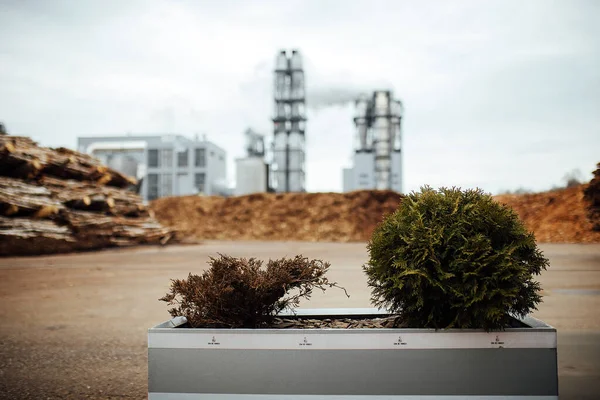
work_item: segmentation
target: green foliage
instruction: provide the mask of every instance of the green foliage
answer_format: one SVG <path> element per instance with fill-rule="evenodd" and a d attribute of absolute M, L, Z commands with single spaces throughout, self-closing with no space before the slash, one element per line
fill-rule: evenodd
<path fill-rule="evenodd" d="M 529 233 L 511 208 L 494 201 L 492 197 L 479 189 L 462 191 L 456 188 L 435 190 L 424 186 L 420 192 L 414 192 L 405 197 L 397 210 L 386 218 L 376 229 L 368 246 L 370 260 L 364 267 L 372 293 L 372 303 L 398 314 L 407 326 L 425 328 L 467 328 L 502 329 L 510 323 L 509 315 L 524 316 L 534 309 L 541 300 L 539 283 L 533 280 L 533 274 L 537 275 L 548 266 L 548 261 L 537 247 L 534 235 Z"/>
<path fill-rule="evenodd" d="M 330 282 L 325 276 L 330 264 L 319 260 L 310 260 L 301 256 L 290 259 L 269 260 L 264 269 L 261 261 L 253 258 L 247 259 L 220 255 L 219 259 L 210 257 L 210 268 L 201 275 L 189 274 L 188 278 L 183 280 L 172 280 L 170 291 L 160 300 L 176 306 L 168 311 L 173 317 L 185 315 L 191 327 L 236 327 L 254 328 L 269 323 L 280 310 L 297 308 L 301 298 L 309 299 L 314 288 L 324 290 L 329 287 L 340 287 L 334 282 Z"/>

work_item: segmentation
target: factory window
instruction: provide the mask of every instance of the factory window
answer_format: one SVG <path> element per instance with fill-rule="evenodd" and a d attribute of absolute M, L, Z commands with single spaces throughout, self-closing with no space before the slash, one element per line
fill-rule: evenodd
<path fill-rule="evenodd" d="M 214 151 L 211 151 L 210 154 L 211 157 L 214 157 L 215 154 Z"/>
<path fill-rule="evenodd" d="M 195 186 L 199 193 L 204 193 L 205 189 L 205 173 L 196 173 L 195 176 Z"/>
<path fill-rule="evenodd" d="M 199 148 L 195 149 L 195 166 L 198 167 L 205 167 L 206 165 L 206 149 L 202 148 Z"/>
<path fill-rule="evenodd" d="M 165 196 L 169 196 L 172 195 L 172 186 L 173 182 L 171 174 L 162 174 L 161 177 L 160 188 L 161 186 L 160 195 L 161 197 Z"/>
<path fill-rule="evenodd" d="M 178 162 L 178 167 L 187 167 L 188 165 L 188 151 L 186 148 L 186 150 L 178 152 L 177 154 Z"/>
<path fill-rule="evenodd" d="M 149 174 L 147 175 L 148 181 L 148 200 L 153 200 L 159 197 L 159 175 L 157 174 Z"/>
<path fill-rule="evenodd" d="M 223 155 L 219 155 L 219 160 L 222 161 L 223 161 L 224 157 L 223 159 Z"/>
<path fill-rule="evenodd" d="M 173 150 L 171 149 L 165 149 L 161 150 L 161 166 L 167 168 L 171 168 L 173 164 Z"/>
<path fill-rule="evenodd" d="M 148 166 L 151 167 L 159 167 L 159 161 L 158 154 L 158 150 L 154 149 L 150 149 L 152 150 L 148 150 Z"/>
<path fill-rule="evenodd" d="M 360 174 L 360 178 L 368 178 L 368 174 L 362 173 Z"/>

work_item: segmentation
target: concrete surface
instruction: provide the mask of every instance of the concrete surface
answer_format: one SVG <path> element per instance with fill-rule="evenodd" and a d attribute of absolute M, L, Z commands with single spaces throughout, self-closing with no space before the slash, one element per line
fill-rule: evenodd
<path fill-rule="evenodd" d="M 356 243 L 244 242 L 219 242 L 212 241 L 196 246 L 150 247 L 54 256 L 0 259 L 0 395 L 1 399 L 108 398 L 147 398 L 147 365 L 146 338 L 147 328 L 169 318 L 166 304 L 156 300 L 167 292 L 170 278 L 185 278 L 189 272 L 197 273 L 204 269 L 209 256 L 219 252 L 231 255 L 266 259 L 299 254 L 331 262 L 330 278 L 346 288 L 352 297 L 346 298 L 341 290 L 330 289 L 325 295 L 315 292 L 309 307 L 369 307 L 369 292 L 361 266 L 367 259 L 365 244 Z M 534 315 L 559 329 L 559 387 L 561 399 L 600 399 L 600 245 L 578 245 L 546 244 L 540 246 L 551 261 L 551 267 L 540 278 L 544 291 L 544 302 Z"/>

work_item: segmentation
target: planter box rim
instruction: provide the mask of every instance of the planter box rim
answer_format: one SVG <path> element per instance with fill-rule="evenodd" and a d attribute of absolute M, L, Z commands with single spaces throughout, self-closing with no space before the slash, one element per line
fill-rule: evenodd
<path fill-rule="evenodd" d="M 444 329 L 436 330 L 432 328 L 284 328 L 185 328 L 176 330 L 182 333 L 204 332 L 251 333 L 284 333 L 317 332 L 321 333 L 352 332 L 363 333 L 367 332 L 406 333 L 435 333 L 486 332 L 482 329 Z M 325 317 L 332 318 L 356 318 L 360 317 L 371 318 L 384 317 L 391 314 L 386 309 L 368 308 L 300 308 L 292 312 L 288 310 L 277 315 L 284 317 L 321 318 Z M 492 331 L 488 333 L 501 332 L 556 332 L 556 328 L 538 319 L 528 315 L 523 318 L 513 317 L 528 326 L 519 328 L 506 328 L 502 331 Z M 148 329 L 148 333 L 171 332 L 176 328 L 186 323 L 187 319 L 182 316 L 178 316 L 157 325 Z"/>

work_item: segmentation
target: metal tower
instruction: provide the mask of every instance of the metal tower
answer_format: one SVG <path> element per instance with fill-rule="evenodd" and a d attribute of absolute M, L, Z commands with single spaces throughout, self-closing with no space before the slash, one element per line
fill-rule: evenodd
<path fill-rule="evenodd" d="M 372 145 L 375 153 L 375 188 L 379 190 L 392 189 L 392 160 L 394 152 L 400 153 L 400 124 L 402 111 L 402 107 L 400 101 L 394 101 L 390 91 L 376 91 L 373 95 L 371 114 L 371 124 L 373 143 Z"/>
<path fill-rule="evenodd" d="M 297 50 L 292 50 L 289 57 L 284 49 L 277 55 L 274 76 L 274 133 L 272 171 L 272 184 L 276 192 L 305 192 L 305 187 L 305 89 L 304 74 L 301 56 Z"/>
<path fill-rule="evenodd" d="M 370 100 L 367 96 L 362 96 L 356 100 L 356 114 L 354 120 L 356 127 L 356 135 L 354 175 L 352 189 L 376 189 L 380 190 L 391 189 L 402 193 L 402 182 L 401 123 L 403 115 L 403 107 L 401 101 L 393 99 L 393 93 L 389 91 L 375 91 Z"/>

